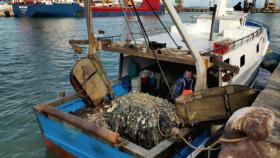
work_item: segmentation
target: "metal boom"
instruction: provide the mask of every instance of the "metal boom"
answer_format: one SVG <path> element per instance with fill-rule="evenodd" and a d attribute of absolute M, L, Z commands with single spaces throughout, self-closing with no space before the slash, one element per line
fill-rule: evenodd
<path fill-rule="evenodd" d="M 206 88 L 207 74 L 206 67 L 202 58 L 198 50 L 194 45 L 189 37 L 189 36 L 186 30 L 185 29 L 183 24 L 179 16 L 173 6 L 173 5 L 170 0 L 162 0 L 166 7 L 168 11 L 180 34 L 183 39 L 184 42 L 195 60 L 196 69 L 197 73 L 197 79 L 195 88 L 196 92 L 197 90 L 201 90 Z"/>

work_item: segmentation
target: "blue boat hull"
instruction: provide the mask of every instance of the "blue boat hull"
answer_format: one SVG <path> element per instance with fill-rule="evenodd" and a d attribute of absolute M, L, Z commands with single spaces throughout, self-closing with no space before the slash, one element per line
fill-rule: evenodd
<path fill-rule="evenodd" d="M 63 157 L 70 157 L 93 158 L 115 158 L 123 157 L 122 158 L 138 157 L 143 152 L 137 153 L 136 151 L 143 150 L 138 147 L 135 147 L 131 150 L 124 143 L 124 146 L 120 145 L 115 145 L 97 136 L 92 134 L 84 129 L 73 124 L 69 124 L 67 121 L 48 113 L 43 111 L 40 107 L 44 106 L 48 106 L 58 111 L 70 114 L 79 110 L 86 106 L 83 100 L 76 96 L 65 98 L 48 104 L 40 105 L 34 107 L 34 112 L 42 134 L 45 142 L 47 146 L 56 151 Z M 189 147 L 184 145 L 180 145 L 181 147 L 174 150 L 172 143 L 163 148 L 159 147 L 162 152 L 155 155 L 155 156 L 161 157 L 164 156 L 176 158 L 185 157 L 191 154 L 194 151 Z M 205 143 L 209 137 L 209 133 L 208 130 L 204 130 L 203 132 L 198 132 L 196 137 L 193 139 L 192 144 L 196 146 L 199 146 Z M 127 93 L 125 89 L 122 84 L 118 84 L 113 86 L 114 92 L 119 96 L 123 95 Z M 150 149 L 152 150 L 146 150 L 142 154 L 154 155 L 152 153 L 157 150 Z M 83 124 L 83 121 L 79 121 L 79 124 Z M 136 148 L 134 152 L 133 150 L 134 148 Z"/>
<path fill-rule="evenodd" d="M 14 4 L 12 5 L 14 13 L 16 17 L 70 17 L 83 16 L 84 14 L 84 9 L 77 3 L 54 3 L 49 5 L 45 4 Z"/>
<path fill-rule="evenodd" d="M 44 138 L 47 145 L 52 148 L 54 146 L 58 147 L 64 151 L 64 153 L 57 153 L 64 156 L 66 152 L 68 156 L 71 155 L 75 157 L 86 158 L 95 158 L 106 157 L 110 158 L 117 157 L 127 158 L 131 158 L 132 156 L 119 150 L 104 142 L 81 131 L 77 129 L 74 129 L 68 126 L 65 126 L 62 122 L 55 120 L 51 119 L 42 113 L 37 113 L 36 116 L 37 120 L 40 125 L 41 130 L 43 133 Z M 83 107 L 85 105 L 81 99 L 78 99 L 63 105 L 62 104 L 61 108 L 67 108 L 63 110 L 69 111 L 66 109 L 70 107 L 72 112 L 74 108 L 75 109 L 79 109 L 79 107 Z"/>

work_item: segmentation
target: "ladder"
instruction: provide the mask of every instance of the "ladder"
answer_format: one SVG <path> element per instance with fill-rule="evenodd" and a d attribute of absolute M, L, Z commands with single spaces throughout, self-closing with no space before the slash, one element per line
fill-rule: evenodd
<path fill-rule="evenodd" d="M 130 34 L 133 42 L 134 42 L 135 46 L 137 44 L 136 41 L 138 32 L 133 32 L 136 30 L 140 30 L 140 37 L 142 36 L 145 42 L 146 47 L 148 44 L 146 37 L 144 35 L 144 31 L 140 24 L 140 22 L 136 15 L 135 16 L 135 11 L 133 7 L 127 5 L 127 0 L 118 0 L 120 6 L 122 10 L 126 23 Z M 133 0 L 130 0 L 132 4 L 134 3 Z"/>

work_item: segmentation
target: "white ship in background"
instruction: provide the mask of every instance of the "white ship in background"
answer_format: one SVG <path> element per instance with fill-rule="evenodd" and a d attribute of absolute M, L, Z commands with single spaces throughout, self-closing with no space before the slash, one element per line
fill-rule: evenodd
<path fill-rule="evenodd" d="M 231 10 L 226 8 L 227 0 L 221 0 L 217 7 L 214 21 L 212 13 L 198 16 L 195 23 L 190 23 L 184 24 L 184 28 L 192 42 L 202 56 L 218 56 L 220 61 L 227 63 L 233 66 L 239 67 L 239 73 L 233 74 L 228 73 L 227 75 L 220 73 L 219 75 L 219 79 L 215 81 L 208 81 L 208 87 L 217 86 L 221 86 L 231 84 L 245 85 L 249 86 L 253 83 L 254 79 L 257 74 L 259 65 L 261 64 L 263 58 L 266 53 L 269 46 L 269 39 L 270 37 L 269 28 L 259 22 L 246 20 L 248 14 Z M 151 36 L 150 35 L 150 40 L 160 43 L 166 43 L 166 48 L 176 48 L 180 45 L 183 50 L 188 50 L 185 43 L 183 42 L 182 37 L 176 27 L 173 26 L 170 33 L 177 45 L 173 42 L 167 33 Z M 210 39 L 211 33 L 211 26 L 213 20 L 212 39 Z"/>

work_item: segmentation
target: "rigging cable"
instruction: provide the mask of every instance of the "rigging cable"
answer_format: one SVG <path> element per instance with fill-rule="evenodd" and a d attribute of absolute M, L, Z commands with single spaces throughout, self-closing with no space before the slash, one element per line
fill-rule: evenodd
<path fill-rule="evenodd" d="M 147 44 L 148 48 L 149 48 L 150 40 L 145 29 L 143 24 L 141 20 L 137 10 L 134 3 L 134 0 L 131 0 L 132 4 L 134 10 L 140 25 L 140 27 L 141 27 L 145 37 L 147 37 L 143 39 L 146 39 L 148 43 Z M 167 87 L 171 95 L 174 96 L 169 84 L 165 75 L 158 59 L 154 51 L 155 50 L 151 50 L 155 58 L 159 68 L 164 80 Z M 149 50 L 151 49 L 147 49 Z"/>
<path fill-rule="evenodd" d="M 163 27 L 167 33 L 174 43 L 179 50 L 181 48 L 181 46 L 179 46 L 171 35 L 170 33 L 162 21 L 159 17 L 157 13 L 156 13 L 154 9 L 151 5 L 149 1 L 150 0 L 146 1 L 148 4 L 150 8 L 150 10 L 151 8 L 153 12 L 156 17 L 159 21 L 160 23 Z"/>

